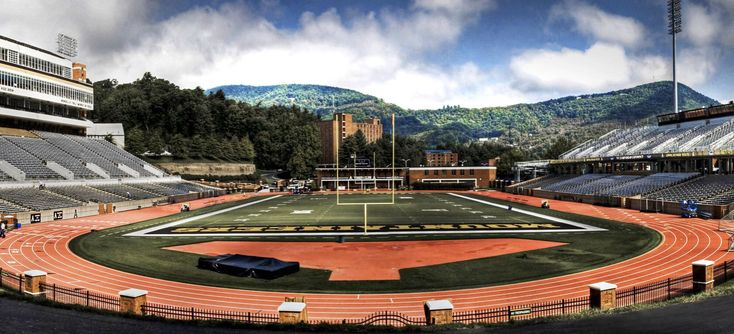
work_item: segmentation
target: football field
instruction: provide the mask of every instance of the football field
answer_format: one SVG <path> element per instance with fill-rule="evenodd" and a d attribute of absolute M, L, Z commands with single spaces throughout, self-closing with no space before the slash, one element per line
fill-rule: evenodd
<path fill-rule="evenodd" d="M 130 236 L 171 236 L 196 235 L 207 236 L 233 234 L 294 236 L 299 234 L 320 235 L 357 234 L 366 232 L 377 234 L 421 234 L 468 233 L 553 232 L 604 231 L 599 228 L 569 220 L 515 208 L 469 194 L 441 193 L 402 193 L 396 194 L 382 193 L 378 194 L 341 194 L 338 199 L 334 194 L 284 196 L 280 195 L 253 200 L 231 207 L 190 217 L 152 228 L 131 233 Z"/>

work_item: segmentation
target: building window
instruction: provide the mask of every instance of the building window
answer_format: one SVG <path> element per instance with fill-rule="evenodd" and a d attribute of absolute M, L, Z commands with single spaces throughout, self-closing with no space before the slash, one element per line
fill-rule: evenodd
<path fill-rule="evenodd" d="M 457 170 L 453 169 L 451 170 L 451 174 L 455 176 L 456 175 L 456 171 Z"/>
<path fill-rule="evenodd" d="M 465 175 L 465 170 L 461 169 L 460 171 L 460 175 L 463 176 Z"/>
<path fill-rule="evenodd" d="M 474 175 L 474 170 L 472 169 L 469 170 L 469 175 Z"/>
<path fill-rule="evenodd" d="M 438 170 L 434 170 L 434 175 L 438 175 Z"/>
<path fill-rule="evenodd" d="M 428 170 L 424 170 L 424 175 L 429 175 L 429 171 Z"/>

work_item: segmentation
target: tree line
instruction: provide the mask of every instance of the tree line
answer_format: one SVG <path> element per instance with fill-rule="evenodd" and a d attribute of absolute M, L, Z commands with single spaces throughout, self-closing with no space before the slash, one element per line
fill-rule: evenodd
<path fill-rule="evenodd" d="M 207 159 L 240 162 L 254 162 L 260 169 L 289 169 L 294 177 L 308 177 L 322 155 L 316 116 L 298 107 L 252 105 L 227 99 L 221 91 L 206 95 L 203 89 L 182 89 L 168 81 L 145 73 L 142 78 L 127 84 L 120 84 L 114 79 L 103 80 L 95 83 L 95 108 L 91 117 L 95 122 L 110 123 L 122 123 L 126 132 L 126 148 L 134 154 L 150 153 L 155 154 L 168 152 L 178 159 Z"/>

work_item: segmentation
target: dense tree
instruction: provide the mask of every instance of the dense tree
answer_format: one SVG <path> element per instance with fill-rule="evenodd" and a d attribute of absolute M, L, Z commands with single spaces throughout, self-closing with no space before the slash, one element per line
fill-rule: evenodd
<path fill-rule="evenodd" d="M 259 168 L 296 168 L 295 173 L 302 176 L 311 173 L 321 155 L 321 150 L 316 116 L 298 107 L 273 106 L 267 107 L 228 100 L 221 91 L 206 95 L 202 89 L 182 89 L 167 81 L 145 73 L 140 79 L 128 84 L 119 84 L 114 80 L 105 80 L 95 83 L 95 109 L 91 116 L 95 122 L 121 122 L 127 132 L 127 149 L 136 154 L 147 152 L 160 153 L 167 149 L 176 159 L 204 159 L 255 162 Z"/>
<path fill-rule="evenodd" d="M 144 133 L 138 128 L 134 127 L 127 130 L 125 141 L 126 143 L 126 149 L 130 152 L 134 154 L 140 154 L 144 153 L 146 149 L 145 146 L 145 140 Z"/>

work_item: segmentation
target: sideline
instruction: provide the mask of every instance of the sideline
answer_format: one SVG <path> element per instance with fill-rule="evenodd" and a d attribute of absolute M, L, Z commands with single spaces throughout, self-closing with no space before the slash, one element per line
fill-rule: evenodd
<path fill-rule="evenodd" d="M 146 229 L 141 230 L 123 235 L 124 236 L 152 236 L 147 234 L 148 233 L 163 229 L 172 227 L 187 223 L 201 219 L 207 218 L 212 216 L 231 211 L 239 209 L 245 207 L 263 202 L 283 196 L 284 195 L 275 195 L 277 196 L 267 197 L 263 199 L 251 202 L 246 203 L 228 208 L 191 217 L 161 225 L 159 225 Z M 157 236 L 166 236 L 164 235 L 154 235 Z"/>

